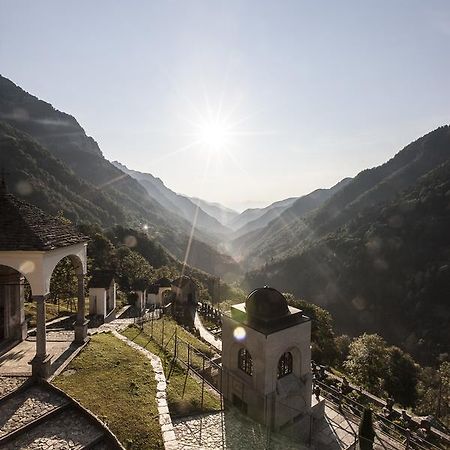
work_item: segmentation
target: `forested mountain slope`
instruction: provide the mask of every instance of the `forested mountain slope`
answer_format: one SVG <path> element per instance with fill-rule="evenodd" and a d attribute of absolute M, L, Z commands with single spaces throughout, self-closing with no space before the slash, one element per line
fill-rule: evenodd
<path fill-rule="evenodd" d="M 210 202 L 199 198 L 193 197 L 189 197 L 196 205 L 198 204 L 206 213 L 215 218 L 223 225 L 226 226 L 236 217 L 240 214 L 238 212 L 230 208 L 226 207 L 219 203 L 214 202 Z"/>
<path fill-rule="evenodd" d="M 190 223 L 196 223 L 196 227 L 210 234 L 224 237 L 230 230 L 221 224 L 216 218 L 212 217 L 199 207 L 190 199 L 182 195 L 178 194 L 167 188 L 161 180 L 150 174 L 132 170 L 117 161 L 112 162 L 115 166 L 135 179 L 144 187 L 149 195 L 156 200 L 167 209 L 185 219 Z"/>
<path fill-rule="evenodd" d="M 248 288 L 267 284 L 281 288 L 309 301 L 322 305 L 332 313 L 339 331 L 354 334 L 365 332 L 376 332 L 411 352 L 422 362 L 435 362 L 434 358 L 450 351 L 450 313 L 448 308 L 450 289 L 450 160 L 443 163 L 391 200 L 381 204 L 376 208 L 368 208 L 356 215 L 337 231 L 312 243 L 301 253 L 276 262 L 247 275 Z M 441 155 L 450 150 L 450 146 L 445 147 L 447 127 L 438 130 L 423 143 L 426 149 L 432 142 L 437 146 L 436 153 Z"/>
<path fill-rule="evenodd" d="M 329 189 L 318 189 L 304 196 L 297 198 L 289 205 L 283 205 L 283 209 L 274 208 L 270 209 L 262 216 L 258 219 L 248 223 L 237 232 L 238 233 L 245 229 L 250 230 L 244 235 L 238 236 L 231 244 L 232 252 L 240 257 L 245 259 L 248 266 L 256 266 L 272 260 L 275 255 L 281 254 L 284 248 L 285 241 L 279 241 L 277 234 L 291 226 L 304 217 L 321 206 L 336 193 L 350 182 L 352 178 L 345 178 Z M 291 237 L 295 240 L 295 227 L 289 230 Z M 267 246 L 272 252 L 272 254 L 264 253 Z M 298 222 L 302 224 L 302 220 Z M 273 243 L 273 247 L 269 246 Z"/>
<path fill-rule="evenodd" d="M 139 182 L 120 170 L 104 158 L 98 146 L 92 138 L 88 137 L 74 118 L 55 109 L 49 104 L 29 94 L 6 78 L 0 76 L 0 120 L 7 123 L 2 125 L 3 145 L 0 154 L 15 156 L 10 158 L 3 157 L 3 168 L 11 173 L 11 179 L 16 181 L 16 169 L 21 171 L 21 180 L 28 176 L 34 184 L 33 196 L 28 201 L 35 202 L 44 210 L 53 211 L 57 205 L 64 205 L 61 209 L 74 220 L 92 220 L 106 226 L 122 224 L 139 228 L 147 224 L 150 233 L 168 250 L 179 259 L 184 260 L 192 224 L 166 209 L 155 200 L 151 198 Z M 239 267 L 231 257 L 216 250 L 210 235 L 196 230 L 190 248 L 188 259 L 189 264 L 217 275 L 239 272 Z M 71 174 L 67 179 L 73 186 L 77 183 L 83 187 L 70 193 L 65 183 L 66 176 L 62 174 Z M 39 198 L 39 189 L 47 193 L 48 197 Z M 87 201 L 91 203 L 83 212 L 84 206 Z M 72 205 L 76 194 L 78 200 Z M 41 172 L 42 178 L 35 175 Z M 56 181 L 61 185 L 56 188 Z"/>
<path fill-rule="evenodd" d="M 445 161 L 450 157 L 450 130 L 449 126 L 443 126 L 431 132 L 408 145 L 383 165 L 363 171 L 337 192 L 322 206 L 308 216 L 292 219 L 285 216 L 270 224 L 268 228 L 263 230 L 260 236 L 254 239 L 252 244 L 248 251 L 248 261 L 254 265 L 270 261 L 274 258 L 281 258 L 301 252 L 305 246 L 336 230 L 347 222 L 355 217 L 367 208 L 378 208 L 379 204 L 393 199 L 400 191 L 413 185 L 419 178 Z"/>
<path fill-rule="evenodd" d="M 236 231 L 240 229 L 250 222 L 258 219 L 268 212 L 274 209 L 280 211 L 284 210 L 294 203 L 297 197 L 292 197 L 290 198 L 284 199 L 273 203 L 263 208 L 250 208 L 245 210 L 237 216 L 229 223 L 229 227 Z M 246 233 L 244 231 L 241 235 Z"/>

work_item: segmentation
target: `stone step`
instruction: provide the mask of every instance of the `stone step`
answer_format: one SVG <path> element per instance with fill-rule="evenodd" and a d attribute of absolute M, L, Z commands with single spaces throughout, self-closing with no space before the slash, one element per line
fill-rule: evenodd
<path fill-rule="evenodd" d="M 61 409 L 56 409 L 57 413 L 52 415 L 48 416 L 47 420 L 42 421 L 32 428 L 14 436 L 14 438 L 3 444 L 0 439 L 0 448 L 7 450 L 23 450 L 27 449 L 32 450 L 49 449 L 53 450 L 72 449 L 79 449 L 88 448 L 91 443 L 101 438 L 104 434 L 103 430 L 97 427 L 86 417 L 81 414 L 79 410 L 71 406 Z"/>
<path fill-rule="evenodd" d="M 46 390 L 37 385 L 33 385 L 23 390 L 19 390 L 11 394 L 1 403 L 0 414 L 0 439 L 15 431 L 23 428 L 45 415 L 58 408 L 69 403 L 66 399 L 57 393 Z"/>

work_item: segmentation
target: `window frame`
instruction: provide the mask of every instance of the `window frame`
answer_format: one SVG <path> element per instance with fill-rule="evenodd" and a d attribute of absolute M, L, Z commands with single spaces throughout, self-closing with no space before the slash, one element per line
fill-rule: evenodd
<path fill-rule="evenodd" d="M 285 351 L 281 356 L 278 361 L 277 370 L 277 379 L 280 379 L 292 373 L 293 373 L 293 356 L 291 352 L 289 351 Z"/>
<path fill-rule="evenodd" d="M 239 349 L 238 354 L 238 368 L 245 373 L 250 376 L 253 376 L 253 362 L 252 357 L 249 351 L 244 347 L 243 347 Z"/>

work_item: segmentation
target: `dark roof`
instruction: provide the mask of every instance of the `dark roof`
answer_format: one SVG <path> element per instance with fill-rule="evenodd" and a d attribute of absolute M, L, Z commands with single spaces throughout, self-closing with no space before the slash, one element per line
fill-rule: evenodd
<path fill-rule="evenodd" d="M 97 270 L 99 271 L 94 271 L 90 280 L 88 284 L 89 289 L 90 288 L 109 288 L 114 280 L 114 272 L 112 271 L 103 271 Z"/>
<path fill-rule="evenodd" d="M 303 311 L 288 305 L 286 298 L 280 292 L 275 289 L 265 286 L 265 287 L 256 289 L 249 294 L 245 303 L 238 304 L 231 307 L 231 315 L 232 319 L 247 325 L 257 331 L 267 335 L 290 327 L 300 323 L 309 321 L 310 319 L 303 315 Z"/>
<path fill-rule="evenodd" d="M 192 279 L 189 277 L 185 275 L 182 276 L 174 280 L 171 284 L 177 287 L 182 288 L 186 287 L 187 285 L 192 284 L 193 284 L 195 288 L 196 286 Z"/>
<path fill-rule="evenodd" d="M 148 286 L 146 291 L 148 295 L 149 294 L 158 294 L 159 290 L 159 286 L 156 284 L 152 284 Z"/>
<path fill-rule="evenodd" d="M 288 304 L 286 299 L 280 292 L 273 288 L 266 286 L 253 290 L 248 296 L 245 303 L 247 315 L 249 319 L 261 320 L 265 321 L 276 320 L 289 314 Z"/>
<path fill-rule="evenodd" d="M 48 215 L 38 208 L 18 199 L 7 191 L 3 183 L 0 187 L 0 251 L 13 251 L 17 250 L 32 251 L 45 251 L 68 246 L 79 243 L 87 242 L 88 238 L 79 232 L 71 225 L 55 217 Z"/>
<path fill-rule="evenodd" d="M 171 287 L 172 284 L 170 280 L 166 277 L 163 277 L 159 279 L 154 283 L 160 287 Z"/>

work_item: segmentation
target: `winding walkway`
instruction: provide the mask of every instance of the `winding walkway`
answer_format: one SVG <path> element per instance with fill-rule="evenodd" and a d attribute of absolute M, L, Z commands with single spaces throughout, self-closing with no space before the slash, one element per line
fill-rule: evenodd
<path fill-rule="evenodd" d="M 222 343 L 221 339 L 217 338 L 210 332 L 205 328 L 203 324 L 197 311 L 195 313 L 194 320 L 194 324 L 195 328 L 199 331 L 201 339 L 202 338 L 203 339 L 220 352 L 222 351 Z"/>
<path fill-rule="evenodd" d="M 159 417 L 159 421 L 163 438 L 165 450 L 174 450 L 179 448 L 177 441 L 168 407 L 166 390 L 167 384 L 162 364 L 160 358 L 119 333 L 115 330 L 112 330 L 112 334 L 119 339 L 135 350 L 139 352 L 149 359 L 152 366 L 157 384 L 156 391 L 157 389 L 156 398 Z"/>

